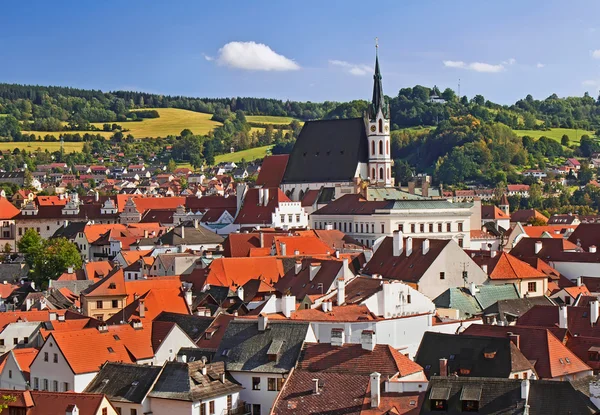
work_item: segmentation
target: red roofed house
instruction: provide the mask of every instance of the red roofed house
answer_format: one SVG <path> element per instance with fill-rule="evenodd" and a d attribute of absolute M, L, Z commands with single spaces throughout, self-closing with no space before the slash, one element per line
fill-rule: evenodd
<path fill-rule="evenodd" d="M 543 222 L 545 225 L 548 221 L 548 218 L 538 211 L 534 209 L 521 209 L 523 210 L 518 210 L 514 212 L 510 215 L 510 223 L 518 222 L 526 224 L 526 223 L 530 223 L 535 220 L 536 221 Z"/>
<path fill-rule="evenodd" d="M 308 228 L 308 215 L 302 206 L 300 202 L 293 202 L 278 188 L 254 188 L 247 191 L 244 198 L 242 206 L 234 222 L 239 228 L 258 227 L 272 227 L 284 229 L 304 228 Z"/>
<path fill-rule="evenodd" d="M 266 156 L 263 160 L 260 172 L 256 181 L 256 185 L 266 188 L 272 188 L 279 187 L 283 179 L 289 156 L 290 155 L 285 154 L 283 155 L 276 155 Z"/>
<path fill-rule="evenodd" d="M 530 197 L 529 196 L 529 192 L 530 186 L 528 185 L 519 184 L 516 184 L 512 185 L 508 185 L 507 187 L 507 191 L 509 196 L 513 196 L 517 195 L 526 198 Z"/>
<path fill-rule="evenodd" d="M 506 230 L 510 229 L 510 215 L 509 215 L 497 207 L 493 205 L 481 205 L 481 215 L 482 225 L 491 222 L 495 224 L 497 229 L 501 229 Z"/>
<path fill-rule="evenodd" d="M 12 350 L 0 357 L 0 388 L 5 389 L 14 389 L 23 390 L 28 389 L 30 382 L 30 366 L 37 354 L 39 349 L 28 347 L 30 348 L 18 348 Z"/>
<path fill-rule="evenodd" d="M 11 248 L 12 252 L 16 250 L 15 240 L 16 236 L 16 231 L 15 218 L 21 213 L 9 200 L 4 197 L 0 197 L 0 249 L 4 250 L 4 247 L 8 244 Z"/>
<path fill-rule="evenodd" d="M 117 411 L 104 394 L 74 393 L 58 393 L 46 391 L 34 390 L 17 391 L 4 389 L 0 391 L 1 396 L 13 396 L 15 400 L 6 402 L 8 409 L 8 414 L 47 415 L 117 415 Z"/>
<path fill-rule="evenodd" d="M 575 158 L 568 158 L 565 162 L 565 166 L 569 167 L 576 170 L 580 170 L 581 169 L 581 165 L 579 161 Z"/>
<path fill-rule="evenodd" d="M 249 280 L 256 279 L 261 279 L 271 285 L 277 283 L 284 274 L 283 264 L 281 260 L 275 257 L 257 257 L 255 258 L 217 258 L 213 260 L 208 270 L 206 284 L 227 287 L 229 287 L 235 290 L 240 286 L 245 285 Z"/>
<path fill-rule="evenodd" d="M 579 285 L 572 286 L 563 288 L 556 292 L 551 295 L 551 298 L 559 304 L 570 305 L 574 305 L 578 303 L 578 299 L 582 296 L 593 296 L 585 285 L 581 283 L 581 278 L 578 278 Z"/>

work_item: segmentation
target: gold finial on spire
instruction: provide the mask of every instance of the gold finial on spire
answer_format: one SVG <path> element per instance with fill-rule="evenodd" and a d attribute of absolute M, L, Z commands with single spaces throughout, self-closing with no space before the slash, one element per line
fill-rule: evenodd
<path fill-rule="evenodd" d="M 377 50 L 378 48 L 378 37 L 376 37 L 375 40 L 376 46 L 375 44 Z"/>

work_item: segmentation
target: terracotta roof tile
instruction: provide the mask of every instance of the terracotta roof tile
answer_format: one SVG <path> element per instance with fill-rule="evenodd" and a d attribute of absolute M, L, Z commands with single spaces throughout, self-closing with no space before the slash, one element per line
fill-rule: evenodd
<path fill-rule="evenodd" d="M 510 216 L 506 214 L 501 210 L 497 207 L 493 205 L 482 205 L 481 208 L 481 215 L 482 219 L 492 219 L 496 220 L 505 219 L 510 219 Z"/>
<path fill-rule="evenodd" d="M 243 204 L 234 222 L 236 224 L 261 224 L 268 225 L 272 223 L 272 215 L 275 211 L 275 208 L 278 207 L 280 202 L 291 202 L 291 200 L 285 195 L 281 189 L 277 188 L 268 188 L 268 201 L 266 206 L 259 202 L 259 188 L 254 188 L 248 190 L 244 198 Z"/>
<path fill-rule="evenodd" d="M 473 258 L 473 259 L 479 266 L 487 265 L 489 278 L 493 280 L 527 279 L 534 279 L 545 278 L 547 277 L 543 272 L 539 271 L 523 261 L 522 261 L 507 253 L 501 252 L 493 258 L 487 255 L 485 256 L 480 255 Z"/>
<path fill-rule="evenodd" d="M 13 219 L 20 214 L 20 210 L 13 205 L 7 198 L 0 197 L 0 220 L 9 220 Z"/>
<path fill-rule="evenodd" d="M 270 284 L 276 283 L 284 273 L 282 261 L 274 257 L 258 257 L 256 258 L 217 258 L 213 260 L 209 268 L 206 282 L 212 285 L 232 287 L 242 286 L 251 279 L 262 279 Z"/>
<path fill-rule="evenodd" d="M 273 155 L 265 157 L 262 162 L 261 169 L 257 178 L 256 184 L 263 187 L 279 187 L 283 178 L 289 157 L 289 155 Z"/>

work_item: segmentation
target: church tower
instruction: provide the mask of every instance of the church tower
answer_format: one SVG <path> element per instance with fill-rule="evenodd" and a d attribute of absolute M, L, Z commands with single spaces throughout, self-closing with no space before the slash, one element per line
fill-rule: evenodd
<path fill-rule="evenodd" d="M 389 105 L 385 101 L 382 84 L 382 77 L 380 71 L 378 59 L 378 45 L 376 45 L 376 57 L 374 78 L 373 95 L 372 100 L 369 106 L 365 119 L 369 149 L 368 150 L 368 174 L 371 183 L 380 186 L 393 186 L 394 182 L 391 175 L 390 132 L 390 114 Z"/>

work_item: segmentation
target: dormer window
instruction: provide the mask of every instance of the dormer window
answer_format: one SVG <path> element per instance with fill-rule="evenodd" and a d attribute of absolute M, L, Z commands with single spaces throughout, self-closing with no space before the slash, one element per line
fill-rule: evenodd
<path fill-rule="evenodd" d="M 433 387 L 430 394 L 430 403 L 432 411 L 447 411 L 448 407 L 448 401 L 450 394 L 450 387 Z"/>
<path fill-rule="evenodd" d="M 482 389 L 480 385 L 470 385 L 468 386 L 464 386 L 461 392 L 460 401 L 461 399 L 462 412 L 478 412 L 479 408 L 479 403 L 481 399 Z"/>

